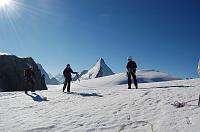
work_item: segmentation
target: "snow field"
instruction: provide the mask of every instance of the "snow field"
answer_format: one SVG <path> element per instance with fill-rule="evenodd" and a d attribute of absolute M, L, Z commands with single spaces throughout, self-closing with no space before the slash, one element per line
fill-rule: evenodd
<path fill-rule="evenodd" d="M 72 83 L 71 89 L 72 93 L 62 93 L 62 85 L 55 86 L 51 85 L 48 86 L 49 90 L 47 91 L 36 92 L 36 95 L 31 94 L 27 95 L 22 92 L 0 93 L 0 131 L 6 132 L 17 131 L 29 131 L 37 132 L 41 131 L 78 132 L 102 132 L 151 132 L 194 132 L 200 129 L 199 122 L 200 124 L 200 110 L 197 105 L 198 101 L 197 101 L 200 91 L 200 79 L 186 80 L 139 84 L 139 89 L 127 89 L 127 85 L 116 85 L 114 81 L 109 84 L 109 78 L 103 78 L 95 79 Z M 189 101 L 185 107 L 177 108 L 171 105 L 176 101 L 185 102 Z M 44 101 L 38 98 L 43 96 L 47 97 L 48 101 Z"/>

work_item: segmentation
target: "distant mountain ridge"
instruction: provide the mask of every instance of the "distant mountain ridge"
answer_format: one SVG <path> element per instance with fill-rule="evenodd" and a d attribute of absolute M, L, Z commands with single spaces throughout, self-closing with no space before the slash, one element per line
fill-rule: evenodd
<path fill-rule="evenodd" d="M 63 74 L 60 73 L 54 76 L 60 83 L 64 83 L 65 79 L 63 75 Z"/>
<path fill-rule="evenodd" d="M 41 64 L 37 63 L 37 65 L 41 72 L 41 74 L 44 74 L 46 84 L 53 85 L 57 85 L 61 83 L 55 78 L 54 77 L 50 78 L 49 75 L 44 69 Z"/>

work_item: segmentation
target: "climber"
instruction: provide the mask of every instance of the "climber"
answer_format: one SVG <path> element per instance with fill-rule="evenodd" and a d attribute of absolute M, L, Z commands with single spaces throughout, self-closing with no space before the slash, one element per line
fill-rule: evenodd
<path fill-rule="evenodd" d="M 132 81 L 131 80 L 131 75 L 134 81 L 134 84 L 137 90 L 138 86 L 136 77 L 136 73 L 137 63 L 136 65 L 135 61 L 133 61 L 131 56 L 128 57 L 128 62 L 126 67 L 128 71 L 127 70 L 128 82 L 128 89 L 131 89 L 131 85 Z"/>
<path fill-rule="evenodd" d="M 63 93 L 65 91 L 66 85 L 67 87 L 67 92 L 70 92 L 70 85 L 72 80 L 71 73 L 76 74 L 78 74 L 78 72 L 75 72 L 71 69 L 70 64 L 67 64 L 67 67 L 64 69 L 63 74 L 65 78 L 65 80 L 63 88 Z"/>

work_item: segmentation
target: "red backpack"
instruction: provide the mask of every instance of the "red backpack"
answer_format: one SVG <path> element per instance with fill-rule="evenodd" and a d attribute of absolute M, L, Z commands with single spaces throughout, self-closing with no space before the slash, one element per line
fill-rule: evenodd
<path fill-rule="evenodd" d="M 27 77 L 31 77 L 32 71 L 30 68 L 29 69 L 25 69 L 24 72 L 24 76 Z"/>

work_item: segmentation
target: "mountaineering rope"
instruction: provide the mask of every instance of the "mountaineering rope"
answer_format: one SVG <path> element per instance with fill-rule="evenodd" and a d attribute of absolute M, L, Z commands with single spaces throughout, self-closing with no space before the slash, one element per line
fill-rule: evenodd
<path fill-rule="evenodd" d="M 195 101 L 197 100 L 191 100 L 191 101 L 183 102 L 181 102 L 175 101 L 174 104 L 170 104 L 173 105 L 178 108 L 183 107 L 186 105 L 188 105 L 186 104 L 192 101 Z M 197 70 L 200 77 L 200 58 L 198 64 L 198 69 Z M 198 105 L 199 107 L 200 105 L 200 96 L 199 94 Z"/>
<path fill-rule="evenodd" d="M 186 102 L 179 102 L 179 101 L 176 101 L 170 105 L 172 105 L 178 108 L 184 107 L 184 106 L 193 106 L 193 105 L 189 105 L 188 103 L 193 102 L 193 101 L 197 101 L 198 99 L 194 99 L 189 101 L 186 101 Z M 199 97 L 200 98 L 200 96 Z M 194 106 L 195 106 L 195 105 Z"/>

